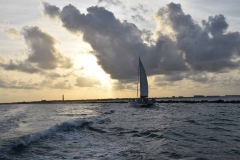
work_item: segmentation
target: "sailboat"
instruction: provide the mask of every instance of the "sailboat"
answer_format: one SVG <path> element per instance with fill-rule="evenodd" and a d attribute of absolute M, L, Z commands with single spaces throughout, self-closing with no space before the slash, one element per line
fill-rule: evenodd
<path fill-rule="evenodd" d="M 148 96 L 148 83 L 146 73 L 140 58 L 139 56 L 138 76 L 137 91 L 137 98 L 138 96 L 138 84 L 140 81 L 140 97 L 129 101 L 130 106 L 137 107 L 150 107 L 156 105 L 156 103 L 155 99 L 149 99 Z"/>

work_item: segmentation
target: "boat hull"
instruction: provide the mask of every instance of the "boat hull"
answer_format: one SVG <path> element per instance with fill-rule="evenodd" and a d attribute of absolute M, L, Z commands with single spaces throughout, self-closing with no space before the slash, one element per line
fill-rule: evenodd
<path fill-rule="evenodd" d="M 136 99 L 129 101 L 129 105 L 132 107 L 141 107 L 148 108 L 154 106 L 156 106 L 156 102 L 155 99 L 151 99 L 146 98 L 142 99 Z"/>

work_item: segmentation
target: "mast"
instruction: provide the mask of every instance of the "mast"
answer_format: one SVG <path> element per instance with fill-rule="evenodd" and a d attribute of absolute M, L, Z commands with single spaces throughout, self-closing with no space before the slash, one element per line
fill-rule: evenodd
<path fill-rule="evenodd" d="M 140 66 L 139 65 L 141 64 L 138 64 L 138 74 L 137 87 L 137 99 L 138 97 L 138 90 L 139 80 L 140 72 L 139 74 L 140 71 L 140 67 L 139 69 Z M 139 59 L 140 61 L 140 56 Z"/>

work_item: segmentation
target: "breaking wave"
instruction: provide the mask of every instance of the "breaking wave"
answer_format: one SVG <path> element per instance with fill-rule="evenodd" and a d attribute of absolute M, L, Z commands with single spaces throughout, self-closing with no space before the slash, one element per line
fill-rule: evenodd
<path fill-rule="evenodd" d="M 81 128 L 93 122 L 83 119 L 75 119 L 77 120 L 68 121 L 60 123 L 57 124 L 47 130 L 39 132 L 34 133 L 23 137 L 18 142 L 14 144 L 11 148 L 16 151 L 20 150 L 25 147 L 29 145 L 29 144 L 37 141 L 42 138 L 49 137 L 47 136 L 53 135 L 57 132 L 66 131 L 70 131 L 74 129 Z"/>

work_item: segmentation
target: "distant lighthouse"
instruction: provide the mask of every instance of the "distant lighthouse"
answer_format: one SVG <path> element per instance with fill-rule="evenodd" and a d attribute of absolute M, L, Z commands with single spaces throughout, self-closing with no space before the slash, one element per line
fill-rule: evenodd
<path fill-rule="evenodd" d="M 62 101 L 64 101 L 64 93 L 62 96 Z"/>

